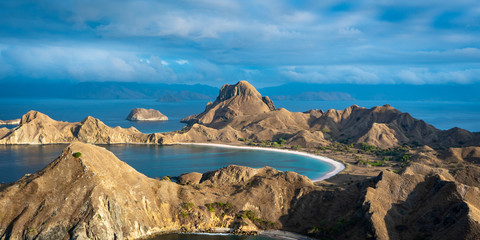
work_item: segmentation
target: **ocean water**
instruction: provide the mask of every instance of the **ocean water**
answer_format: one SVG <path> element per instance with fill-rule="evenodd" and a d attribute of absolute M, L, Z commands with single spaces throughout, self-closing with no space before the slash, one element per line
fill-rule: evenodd
<path fill-rule="evenodd" d="M 135 145 L 100 145 L 115 154 L 118 158 L 127 163 L 138 171 L 150 177 L 178 176 L 184 173 L 195 172 L 205 172 L 214 170 L 234 164 L 256 168 L 270 166 L 282 171 L 294 171 L 313 179 L 319 178 L 334 168 L 330 164 L 304 156 L 279 152 L 227 148 L 207 146 L 183 145 L 160 146 L 156 145 Z M 62 144 L 55 145 L 0 145 L 0 184 L 15 181 L 28 173 L 33 173 L 41 169 L 58 157 L 66 146 Z"/>
<path fill-rule="evenodd" d="M 36 110 L 44 113 L 56 120 L 75 122 L 81 121 L 89 115 L 98 118 L 106 124 L 112 127 L 116 126 L 127 127 L 133 126 L 145 133 L 164 132 L 181 129 L 185 125 L 179 122 L 182 118 L 204 111 L 207 101 L 192 101 L 176 103 L 169 103 L 157 102 L 153 99 L 131 100 L 87 100 L 65 99 L 0 99 L 0 119 L 3 120 L 19 118 L 30 110 Z M 301 112 L 313 109 L 344 109 L 354 104 L 369 108 L 380 105 L 389 104 L 403 112 L 409 112 L 414 118 L 422 119 L 440 129 L 445 130 L 454 127 L 460 127 L 472 131 L 480 132 L 480 102 L 448 102 L 404 101 L 275 101 L 275 106 L 285 108 L 291 111 Z M 125 120 L 132 108 L 155 108 L 169 117 L 170 121 L 162 122 L 132 122 Z"/>
<path fill-rule="evenodd" d="M 88 100 L 66 99 L 0 99 L 0 120 L 21 118 L 21 116 L 31 110 L 36 110 L 48 115 L 55 120 L 74 122 L 80 122 L 88 116 L 92 116 L 101 120 L 107 125 L 112 127 L 119 126 L 127 128 L 132 126 L 145 133 L 164 132 L 179 130 L 186 126 L 179 121 L 187 116 L 201 112 L 205 109 L 206 101 L 191 101 L 175 103 L 171 103 L 157 102 L 153 99 L 129 100 Z M 152 108 L 160 111 L 168 117 L 169 121 L 147 122 L 138 122 L 125 120 L 130 111 L 135 108 Z M 9 126 L 10 129 L 15 126 Z"/>

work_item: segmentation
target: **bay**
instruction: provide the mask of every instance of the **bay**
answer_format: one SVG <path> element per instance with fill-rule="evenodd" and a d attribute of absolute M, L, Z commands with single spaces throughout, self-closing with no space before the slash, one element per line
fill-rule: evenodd
<path fill-rule="evenodd" d="M 207 146 L 185 145 L 172 145 L 168 146 L 152 145 L 120 144 L 118 145 L 100 145 L 113 153 L 120 159 L 147 176 L 154 178 L 166 176 L 178 176 L 184 173 L 195 172 L 205 172 L 215 170 L 232 164 L 257 168 L 268 166 L 284 171 L 293 171 L 313 179 L 319 178 L 333 169 L 330 164 L 305 156 L 280 152 L 265 151 L 250 149 L 238 149 Z M 5 183 L 15 181 L 27 173 L 33 173 L 41 169 L 58 157 L 66 146 L 62 144 L 55 145 L 0 145 L 0 182 Z"/>

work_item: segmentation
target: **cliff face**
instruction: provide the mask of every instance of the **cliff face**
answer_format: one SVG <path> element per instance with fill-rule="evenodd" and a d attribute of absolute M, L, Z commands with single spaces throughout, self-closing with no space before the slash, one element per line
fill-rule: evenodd
<path fill-rule="evenodd" d="M 147 143 L 153 140 L 153 136 L 142 133 L 133 127 L 126 129 L 119 127 L 113 128 L 109 127 L 99 120 L 89 116 L 80 122 L 74 123 L 56 121 L 44 114 L 36 111 L 30 111 L 22 117 L 19 126 L 2 134 L 4 138 L 0 138 L 0 144 L 38 144 L 61 143 L 69 143 L 73 141 L 80 141 L 90 143 Z"/>

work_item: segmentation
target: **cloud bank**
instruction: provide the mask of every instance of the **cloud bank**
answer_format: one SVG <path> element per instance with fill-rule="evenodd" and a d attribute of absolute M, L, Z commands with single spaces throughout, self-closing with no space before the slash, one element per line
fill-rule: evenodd
<path fill-rule="evenodd" d="M 0 81 L 13 78 L 86 81 L 134 81 L 180 83 L 206 83 L 214 85 L 246 79 L 260 85 L 273 85 L 292 81 L 330 83 L 355 83 L 368 84 L 387 83 L 432 84 L 455 83 L 466 84 L 480 82 L 480 3 L 476 0 L 448 1 L 444 0 L 400 1 L 274 1 L 194 0 L 164 1 L 143 0 L 129 1 L 46 1 L 36 2 L 19 0 L 0 2 Z"/>

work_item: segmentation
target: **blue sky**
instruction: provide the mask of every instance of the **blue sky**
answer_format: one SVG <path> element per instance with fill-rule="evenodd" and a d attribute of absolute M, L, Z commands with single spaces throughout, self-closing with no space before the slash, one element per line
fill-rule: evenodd
<path fill-rule="evenodd" d="M 388 84 L 409 84 L 480 83 L 480 2 L 476 0 L 442 0 L 404 1 L 375 0 L 355 1 L 287 1 L 273 0 L 251 1 L 212 0 L 140 1 L 88 1 L 29 1 L 0 1 L 0 82 L 15 79 L 27 79 L 37 81 L 127 81 L 181 83 L 201 83 L 217 86 L 245 79 L 259 86 L 276 85 L 289 82 Z"/>

